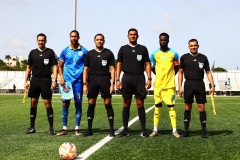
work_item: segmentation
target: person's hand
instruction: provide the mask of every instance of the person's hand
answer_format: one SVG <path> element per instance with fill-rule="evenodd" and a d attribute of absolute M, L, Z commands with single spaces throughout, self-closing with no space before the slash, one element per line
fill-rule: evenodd
<path fill-rule="evenodd" d="M 83 93 L 86 94 L 88 93 L 88 87 L 86 83 L 84 86 L 83 84 Z"/>
<path fill-rule="evenodd" d="M 183 96 L 183 89 L 180 87 L 178 91 L 179 96 L 182 98 Z"/>
<path fill-rule="evenodd" d="M 114 85 L 116 84 L 111 83 L 110 90 L 110 94 L 112 94 L 113 93 L 115 89 L 113 88 L 115 88 Z"/>
<path fill-rule="evenodd" d="M 30 82 L 28 81 L 24 83 L 24 88 L 26 89 L 30 88 L 29 87 Z"/>
<path fill-rule="evenodd" d="M 119 81 L 117 81 L 116 84 L 116 88 L 119 90 L 123 89 L 122 88 L 121 82 Z"/>
<path fill-rule="evenodd" d="M 147 80 L 146 85 L 145 84 L 146 89 L 150 89 L 152 85 L 152 81 L 151 80 Z"/>
<path fill-rule="evenodd" d="M 53 81 L 50 89 L 53 90 L 56 88 L 57 84 L 58 83 L 54 81 L 54 83 Z"/>

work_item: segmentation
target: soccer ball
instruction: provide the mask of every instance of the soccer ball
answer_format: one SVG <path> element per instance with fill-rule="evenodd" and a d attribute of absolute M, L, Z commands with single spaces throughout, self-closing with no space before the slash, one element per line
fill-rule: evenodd
<path fill-rule="evenodd" d="M 77 149 L 76 147 L 73 143 L 67 142 L 63 143 L 59 148 L 59 154 L 62 159 L 68 160 L 73 159 L 75 158 L 77 154 Z"/>

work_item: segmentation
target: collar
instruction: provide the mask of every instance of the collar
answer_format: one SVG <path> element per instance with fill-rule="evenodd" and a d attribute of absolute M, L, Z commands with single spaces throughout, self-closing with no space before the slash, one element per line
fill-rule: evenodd
<path fill-rule="evenodd" d="M 188 53 L 194 57 L 196 57 L 200 54 L 198 53 L 195 55 L 191 53 Z"/>
<path fill-rule="evenodd" d="M 69 49 L 74 50 L 75 50 L 70 43 L 69 48 Z M 79 43 L 77 49 L 80 49 L 81 47 L 81 45 Z"/>
<path fill-rule="evenodd" d="M 36 48 L 41 52 L 42 52 L 46 50 L 47 49 L 46 46 L 43 50 L 39 48 Z"/>

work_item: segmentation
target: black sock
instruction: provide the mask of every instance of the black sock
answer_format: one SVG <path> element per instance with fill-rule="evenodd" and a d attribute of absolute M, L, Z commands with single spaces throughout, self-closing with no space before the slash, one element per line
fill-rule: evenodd
<path fill-rule="evenodd" d="M 50 128 L 51 129 L 53 129 L 53 116 L 54 118 L 53 113 L 53 108 L 51 107 L 46 109 L 47 111 L 47 115 Z"/>
<path fill-rule="evenodd" d="M 114 130 L 114 112 L 112 106 L 112 104 L 106 104 L 105 106 L 107 113 L 108 121 L 109 119 L 110 130 Z"/>
<path fill-rule="evenodd" d="M 31 128 L 35 128 L 35 121 L 37 113 L 37 108 L 32 108 L 31 106 L 30 111 L 30 126 Z"/>
<path fill-rule="evenodd" d="M 88 126 L 88 130 L 91 130 L 92 129 L 92 125 L 94 117 L 94 113 L 96 104 L 89 104 L 88 107 L 87 114 Z"/>
<path fill-rule="evenodd" d="M 146 125 L 146 115 L 144 106 L 140 108 L 138 108 L 138 113 L 141 125 L 142 132 L 143 131 L 145 131 Z"/>
<path fill-rule="evenodd" d="M 191 110 L 185 110 L 184 115 L 184 126 L 185 132 L 189 132 L 189 126 L 191 118 Z"/>
<path fill-rule="evenodd" d="M 200 112 L 200 120 L 202 129 L 202 133 L 206 134 L 206 112 L 204 111 L 205 112 Z"/>
<path fill-rule="evenodd" d="M 128 130 L 128 124 L 130 113 L 130 107 L 123 107 L 122 116 L 123 122 L 124 130 Z"/>

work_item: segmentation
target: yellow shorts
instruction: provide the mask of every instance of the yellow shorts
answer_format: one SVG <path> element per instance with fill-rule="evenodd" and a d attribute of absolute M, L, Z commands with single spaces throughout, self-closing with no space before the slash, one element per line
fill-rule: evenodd
<path fill-rule="evenodd" d="M 173 88 L 166 89 L 154 88 L 154 98 L 155 104 L 158 104 L 164 102 L 168 105 L 174 105 L 175 103 L 176 88 L 175 87 Z"/>

